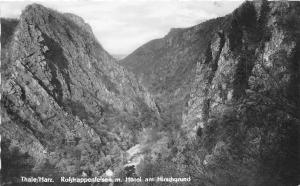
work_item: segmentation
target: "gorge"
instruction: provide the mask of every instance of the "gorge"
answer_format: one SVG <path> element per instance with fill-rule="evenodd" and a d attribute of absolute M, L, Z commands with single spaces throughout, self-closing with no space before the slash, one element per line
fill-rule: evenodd
<path fill-rule="evenodd" d="M 299 184 L 300 163 L 299 158 L 300 106 L 300 3 L 289 1 L 246 1 L 238 8 L 228 15 L 210 20 L 188 28 L 173 28 L 165 37 L 153 40 L 140 47 L 126 57 L 118 61 L 107 52 L 96 39 L 91 28 L 82 18 L 70 13 L 60 13 L 38 4 L 29 5 L 23 11 L 19 19 L 1 19 L 1 77 L 2 81 L 1 114 L 1 157 L 2 161 L 1 182 L 11 186 L 19 182 L 21 176 L 48 176 L 59 179 L 60 176 L 103 176 L 107 170 L 112 170 L 114 176 L 125 180 L 125 177 L 190 177 L 192 181 L 179 184 L 193 186 L 234 185 L 238 186 L 293 185 Z M 155 185 L 175 185 L 171 183 L 155 183 Z M 142 182 L 137 185 L 154 185 Z M 129 183 L 117 183 L 125 186 Z"/>

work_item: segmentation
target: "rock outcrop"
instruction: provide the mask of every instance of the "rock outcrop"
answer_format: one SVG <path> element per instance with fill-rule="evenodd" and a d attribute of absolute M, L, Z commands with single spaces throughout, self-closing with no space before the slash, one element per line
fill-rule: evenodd
<path fill-rule="evenodd" d="M 190 166 L 195 166 L 198 172 L 194 174 L 194 179 L 199 179 L 203 185 L 292 185 L 298 183 L 297 173 L 299 169 L 299 137 L 300 112 L 300 60 L 299 56 L 300 42 L 299 38 L 300 2 L 279 2 L 256 1 L 244 3 L 231 14 L 184 29 L 173 29 L 164 38 L 151 41 L 139 48 L 119 63 L 134 72 L 160 103 L 159 107 L 166 113 L 176 113 L 177 119 L 187 138 L 191 141 L 196 137 L 196 147 L 202 154 L 198 159 L 191 155 L 191 159 L 202 160 L 198 164 L 192 161 Z"/>
<path fill-rule="evenodd" d="M 34 169 L 44 171 L 41 167 L 46 161 L 58 171 L 72 175 L 77 175 L 82 171 L 90 171 L 95 175 L 99 175 L 109 167 L 113 168 L 118 163 L 120 155 L 136 143 L 136 135 L 140 129 L 149 125 L 158 119 L 157 108 L 151 97 L 130 73 L 121 66 L 106 52 L 93 35 L 90 27 L 80 17 L 70 14 L 62 14 L 37 4 L 26 6 L 19 20 L 10 20 L 2 19 L 1 55 L 2 67 L 2 88 L 1 111 L 2 120 L 1 129 L 2 143 L 8 145 L 6 149 L 18 148 L 21 153 L 27 153 L 34 161 Z"/>

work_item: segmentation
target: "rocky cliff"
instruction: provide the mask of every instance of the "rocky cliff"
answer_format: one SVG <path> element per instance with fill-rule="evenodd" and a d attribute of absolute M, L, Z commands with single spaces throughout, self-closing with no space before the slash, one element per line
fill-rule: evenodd
<path fill-rule="evenodd" d="M 1 109 L 2 123 L 0 127 L 2 139 L 2 155 L 3 165 L 2 178 L 4 182 L 19 179 L 17 169 L 23 174 L 32 175 L 32 169 L 36 172 L 48 174 L 58 173 L 72 175 L 79 175 L 83 171 L 92 175 L 100 175 L 109 167 L 115 168 L 121 161 L 121 154 L 136 143 L 138 131 L 150 125 L 159 118 L 156 106 L 151 97 L 130 73 L 117 63 L 103 48 L 95 38 L 89 25 L 84 22 L 82 18 L 71 14 L 62 14 L 37 4 L 27 6 L 18 20 L 1 19 L 1 34 L 2 90 Z M 17 152 L 29 162 L 27 166 L 16 163 L 18 157 L 11 156 Z"/>
<path fill-rule="evenodd" d="M 299 38 L 300 2 L 278 2 L 257 1 L 244 3 L 232 13 L 226 16 L 205 22 L 190 28 L 180 29 L 172 29 L 164 38 L 150 41 L 119 62 L 134 73 L 156 98 L 161 112 L 170 115 L 175 114 L 184 134 L 180 139 L 175 139 L 177 147 L 172 148 L 177 156 L 170 161 L 176 168 L 179 161 L 186 166 L 180 167 L 188 171 L 195 180 L 194 184 L 203 185 L 294 185 L 298 183 L 299 161 L 300 87 L 300 60 L 299 56 L 300 42 Z"/>

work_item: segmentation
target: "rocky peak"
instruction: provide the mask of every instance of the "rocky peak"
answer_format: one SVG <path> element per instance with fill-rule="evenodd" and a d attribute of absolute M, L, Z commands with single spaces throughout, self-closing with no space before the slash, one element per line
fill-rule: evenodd
<path fill-rule="evenodd" d="M 141 128 L 152 124 L 158 117 L 155 105 L 152 98 L 138 82 L 132 74 L 116 63 L 112 56 L 105 51 L 95 38 L 92 32 L 80 17 L 68 14 L 62 14 L 58 12 L 37 4 L 33 4 L 26 7 L 16 25 L 8 29 L 11 36 L 4 48 L 5 54 L 2 58 L 5 62 L 3 77 L 3 92 L 1 102 L 1 114 L 2 118 L 1 135 L 8 145 L 18 147 L 22 153 L 26 153 L 37 162 L 32 165 L 37 168 L 44 165 L 45 160 L 60 171 L 74 175 L 83 170 L 88 170 L 96 174 L 96 166 L 88 166 L 94 161 L 104 161 L 106 155 L 114 149 L 114 153 L 119 154 L 136 144 L 135 137 Z M 85 158 L 85 163 L 80 167 L 79 161 Z M 102 167 L 102 170 L 114 165 L 108 164 Z M 70 150 L 70 146 L 78 151 L 83 153 L 75 152 L 76 150 Z M 73 162 L 68 162 L 70 156 Z"/>
<path fill-rule="evenodd" d="M 74 14 L 70 13 L 64 13 L 64 17 L 65 16 L 70 19 L 80 27 L 85 28 L 87 32 L 88 31 L 91 35 L 93 33 L 92 30 L 91 26 L 84 21 L 83 18 L 80 17 Z"/>

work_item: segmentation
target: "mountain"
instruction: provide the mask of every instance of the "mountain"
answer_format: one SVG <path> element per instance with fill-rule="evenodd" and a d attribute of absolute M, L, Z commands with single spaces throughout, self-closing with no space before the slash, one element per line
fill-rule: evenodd
<path fill-rule="evenodd" d="M 172 155 L 153 164 L 148 164 L 148 168 L 156 166 L 161 168 L 160 174 L 176 170 L 182 174 L 186 173 L 193 178 L 193 185 L 295 185 L 300 182 L 298 176 L 299 169 L 300 93 L 300 42 L 299 38 L 300 2 L 287 2 L 247 1 L 229 15 L 207 21 L 193 27 L 172 29 L 165 37 L 148 42 L 120 61 L 121 65 L 133 72 L 152 94 L 163 118 L 173 118 L 172 123 L 179 123 L 180 128 L 175 131 L 182 130 L 181 135 L 173 138 Z M 160 164 L 169 165 L 170 169 L 161 167 Z"/>
<path fill-rule="evenodd" d="M 2 123 L 0 127 L 2 139 L 2 167 L 1 174 L 3 183 L 10 183 L 18 180 L 20 176 L 41 175 L 80 175 L 83 171 L 90 176 L 103 174 L 107 168 L 116 169 L 122 162 L 122 153 L 136 144 L 139 131 L 154 124 L 159 118 L 157 108 L 150 95 L 126 69 L 118 64 L 112 56 L 106 52 L 96 39 L 90 26 L 81 18 L 72 14 L 63 14 L 38 4 L 33 4 L 26 7 L 19 19 L 1 19 L 1 36 L 2 88 L 1 111 Z"/>

